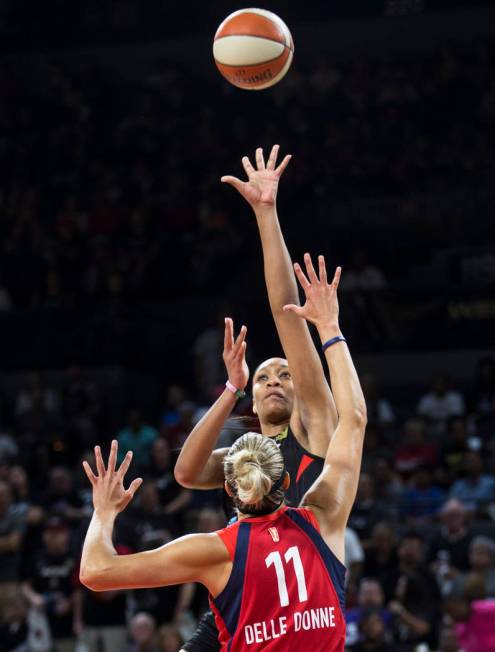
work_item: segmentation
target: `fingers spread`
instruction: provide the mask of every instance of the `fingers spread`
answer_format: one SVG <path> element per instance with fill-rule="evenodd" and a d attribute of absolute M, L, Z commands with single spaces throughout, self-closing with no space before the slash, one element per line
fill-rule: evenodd
<path fill-rule="evenodd" d="M 94 448 L 95 453 L 96 463 L 98 474 L 101 478 L 104 478 L 105 474 L 105 468 L 104 463 L 102 457 L 101 450 L 100 446 L 95 446 L 95 450 Z"/>
<path fill-rule="evenodd" d="M 294 263 L 294 270 L 298 280 L 303 289 L 307 290 L 307 288 L 311 287 L 311 285 L 298 263 Z"/>
<path fill-rule="evenodd" d="M 309 253 L 304 254 L 304 258 L 306 266 L 306 270 L 311 283 L 315 284 L 319 284 L 319 280 L 316 274 L 311 257 Z"/>
<path fill-rule="evenodd" d="M 128 451 L 117 473 L 117 474 L 119 481 L 123 480 L 123 479 L 129 468 L 130 464 L 131 463 L 133 454 L 132 451 Z"/>
<path fill-rule="evenodd" d="M 240 346 L 236 354 L 236 358 L 237 360 L 241 360 L 245 357 L 246 347 L 247 349 L 247 344 L 244 340 L 240 345 Z"/>
<path fill-rule="evenodd" d="M 303 308 L 294 304 L 287 304 L 283 306 L 283 310 L 286 312 L 294 312 L 297 316 L 302 316 L 304 312 Z"/>
<path fill-rule="evenodd" d="M 144 479 L 140 478 L 135 478 L 131 483 L 127 491 L 128 495 L 129 493 L 131 497 L 131 499 L 142 484 Z"/>
<path fill-rule="evenodd" d="M 241 180 L 233 176 L 227 175 L 221 177 L 221 181 L 222 183 L 226 183 L 233 186 L 235 188 L 240 191 L 243 188 L 244 184 Z"/>
<path fill-rule="evenodd" d="M 261 148 L 257 148 L 256 151 L 256 161 L 257 169 L 260 170 L 264 170 L 265 168 L 265 163 L 263 153 L 263 149 Z"/>
<path fill-rule="evenodd" d="M 231 318 L 227 317 L 225 319 L 224 346 L 224 351 L 228 351 L 232 348 L 233 342 L 233 322 Z"/>
<path fill-rule="evenodd" d="M 247 326 L 243 325 L 236 340 L 234 344 L 234 356 L 238 351 L 241 345 L 244 341 L 246 336 L 247 330 Z"/>
<path fill-rule="evenodd" d="M 112 473 L 115 471 L 116 463 L 117 456 L 118 444 L 116 440 L 113 440 L 111 444 L 111 448 L 108 463 L 108 472 Z"/>
<path fill-rule="evenodd" d="M 242 157 L 242 163 L 245 171 L 248 176 L 248 177 L 255 173 L 255 170 L 247 156 Z"/>
<path fill-rule="evenodd" d="M 320 282 L 325 285 L 327 284 L 327 273 L 326 268 L 325 259 L 323 255 L 318 256 L 319 270 L 319 274 Z"/>
<path fill-rule="evenodd" d="M 275 168 L 276 162 L 278 155 L 279 149 L 279 145 L 274 145 L 272 148 L 268 161 L 266 166 L 268 170 L 274 170 Z"/>
<path fill-rule="evenodd" d="M 87 461 L 83 461 L 82 465 L 85 472 L 88 478 L 92 485 L 94 485 L 95 484 L 97 480 L 97 476 L 95 476 L 88 462 Z"/>
<path fill-rule="evenodd" d="M 292 157 L 292 155 L 286 155 L 280 164 L 276 169 L 276 172 L 280 175 L 282 174 L 289 163 Z"/>
<path fill-rule="evenodd" d="M 333 286 L 335 290 L 337 290 L 339 285 L 341 276 L 342 269 L 340 266 L 336 268 L 335 274 L 332 282 L 332 286 Z"/>

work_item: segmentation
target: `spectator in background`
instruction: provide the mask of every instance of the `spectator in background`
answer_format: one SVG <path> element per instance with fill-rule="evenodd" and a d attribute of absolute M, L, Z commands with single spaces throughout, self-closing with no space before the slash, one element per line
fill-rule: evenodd
<path fill-rule="evenodd" d="M 3 613 L 0 612 L 0 652 L 29 652 L 28 642 L 30 631 L 28 624 L 28 606 L 25 598 L 19 592 L 11 597 L 9 601 L 5 606 Z"/>
<path fill-rule="evenodd" d="M 158 648 L 159 652 L 179 652 L 183 641 L 179 631 L 178 627 L 173 624 L 168 623 L 160 627 L 158 633 Z"/>
<path fill-rule="evenodd" d="M 495 621 L 495 600 L 486 599 L 484 581 L 481 575 L 470 576 L 465 585 L 462 597 L 448 600 L 444 605 L 444 610 L 454 622 L 454 629 L 462 652 L 485 652 L 495 649 L 495 629 L 493 625 Z"/>
<path fill-rule="evenodd" d="M 465 413 L 465 405 L 463 396 L 458 392 L 450 388 L 448 380 L 445 375 L 439 375 L 434 378 L 430 391 L 421 398 L 418 404 L 417 411 L 418 415 L 426 419 L 429 424 L 436 433 L 444 433 L 447 422 L 450 418 L 456 416 L 463 416 Z"/>
<path fill-rule="evenodd" d="M 439 636 L 439 644 L 437 652 L 463 652 L 460 647 L 458 637 L 453 627 L 449 625 L 442 627 Z"/>
<path fill-rule="evenodd" d="M 384 607 L 384 594 L 383 589 L 378 579 L 365 577 L 360 580 L 357 596 L 357 606 L 346 610 L 346 647 L 355 645 L 360 639 L 360 625 L 363 618 L 371 610 L 378 612 L 381 617 L 386 629 L 390 625 L 392 617 L 391 612 Z M 390 641 L 391 637 L 391 633 L 389 632 L 388 640 Z"/>
<path fill-rule="evenodd" d="M 397 652 L 397 647 L 393 644 L 387 642 L 387 637 L 386 624 L 381 613 L 378 611 L 371 609 L 363 616 L 359 624 L 359 630 L 361 639 L 355 646 L 351 648 L 354 652 Z"/>
<path fill-rule="evenodd" d="M 408 479 L 420 466 L 435 466 L 437 461 L 437 446 L 430 441 L 426 441 L 425 426 L 423 419 L 414 418 L 408 420 L 404 425 L 404 443 L 397 448 L 395 454 L 395 467 L 402 477 Z"/>
<path fill-rule="evenodd" d="M 382 395 L 377 385 L 376 379 L 374 375 L 369 373 L 361 376 L 361 384 L 366 401 L 368 420 L 368 424 L 373 423 L 381 428 L 386 429 L 393 425 L 395 421 L 395 414 L 392 406 L 389 400 Z"/>
<path fill-rule="evenodd" d="M 15 510 L 22 515 L 25 520 L 27 526 L 33 525 L 37 525 L 42 521 L 44 514 L 43 509 L 35 503 L 30 488 L 28 475 L 23 467 L 19 465 L 15 465 L 10 468 L 8 476 L 8 480 L 12 493 L 13 505 Z"/>
<path fill-rule="evenodd" d="M 404 491 L 402 503 L 401 514 L 405 514 L 406 518 L 413 524 L 419 525 L 425 523 L 431 522 L 440 509 L 445 499 L 445 492 L 433 484 L 432 471 L 431 467 L 424 465 L 417 468 L 414 472 L 410 482 L 410 486 Z"/>
<path fill-rule="evenodd" d="M 210 401 L 211 393 L 215 387 L 225 382 L 225 370 L 222 358 L 225 326 L 225 317 L 233 312 L 227 306 L 223 306 L 217 313 L 214 326 L 208 328 L 199 335 L 193 345 L 193 350 L 195 357 L 195 365 L 196 387 L 201 398 Z"/>
<path fill-rule="evenodd" d="M 5 606 L 16 593 L 18 589 L 20 557 L 22 539 L 25 528 L 25 516 L 13 506 L 11 489 L 6 482 L 0 481 L 0 615 Z"/>
<path fill-rule="evenodd" d="M 388 608 L 394 615 L 394 621 L 392 625 L 396 642 L 395 650 L 407 652 L 420 643 L 434 644 L 436 637 L 436 625 L 438 617 L 438 598 L 428 593 L 428 587 L 424 585 L 422 575 L 412 570 L 401 574 L 398 579 L 395 589 L 395 599 L 389 603 Z"/>
<path fill-rule="evenodd" d="M 61 518 L 70 522 L 78 522 L 84 516 L 84 506 L 80 497 L 74 486 L 74 480 L 71 472 L 66 468 L 62 466 L 58 466 L 51 469 L 49 477 L 49 486 L 43 501 L 43 506 L 46 512 L 51 514 L 60 516 Z"/>
<path fill-rule="evenodd" d="M 394 515 L 389 505 L 375 498 L 375 485 L 373 477 L 369 473 L 361 472 L 357 494 L 349 519 L 349 525 L 356 533 L 359 537 L 361 544 L 364 549 L 368 547 L 373 527 L 380 521 L 393 520 Z"/>
<path fill-rule="evenodd" d="M 143 612 L 138 612 L 131 620 L 129 629 L 130 631 L 131 642 L 125 647 L 123 652 L 159 652 L 157 644 L 157 634 L 156 623 L 154 619 L 149 613 Z"/>
<path fill-rule="evenodd" d="M 365 559 L 363 567 L 363 576 L 381 578 L 383 589 L 384 587 L 386 600 L 391 600 L 391 589 L 384 585 L 383 581 L 393 575 L 396 570 L 398 565 L 396 528 L 390 523 L 386 522 L 382 522 L 375 525 L 372 531 L 371 541 L 365 552 Z"/>
<path fill-rule="evenodd" d="M 159 437 L 152 443 L 151 458 L 151 465 L 147 474 L 149 479 L 153 482 L 158 490 L 162 508 L 165 514 L 174 515 L 181 522 L 183 512 L 191 500 L 191 491 L 183 488 L 176 482 L 173 470 L 175 462 L 172 458 L 169 444 L 166 439 Z"/>
<path fill-rule="evenodd" d="M 96 420 L 99 414 L 99 405 L 95 385 L 86 379 L 82 369 L 77 365 L 71 365 L 66 372 L 66 377 L 62 392 L 63 408 L 63 412 L 69 431 L 69 438 L 71 441 L 74 435 L 78 438 L 80 445 L 89 446 L 93 444 Z"/>
<path fill-rule="evenodd" d="M 165 406 L 161 419 L 161 431 L 166 438 L 168 434 L 168 429 L 178 424 L 180 419 L 179 408 L 180 404 L 186 399 L 186 393 L 184 388 L 180 385 L 175 384 L 169 386 L 166 391 Z"/>
<path fill-rule="evenodd" d="M 400 501 L 403 491 L 403 485 L 400 476 L 393 467 L 393 460 L 390 454 L 377 456 L 373 463 L 370 467 L 369 471 L 372 475 L 375 483 L 375 491 L 377 498 L 385 502 L 395 511 Z"/>
<path fill-rule="evenodd" d="M 33 372 L 28 373 L 25 379 L 25 384 L 18 394 L 15 401 L 15 413 L 17 417 L 21 417 L 27 413 L 31 412 L 39 404 L 46 413 L 56 413 L 59 409 L 59 400 L 56 394 L 51 388 L 43 386 L 39 372 Z"/>
<path fill-rule="evenodd" d="M 464 506 L 469 511 L 479 516 L 484 514 L 489 504 L 495 501 L 495 477 L 491 475 L 487 475 L 483 473 L 484 467 L 481 455 L 475 451 L 469 451 L 464 458 L 464 466 L 466 477 L 455 482 L 450 491 L 449 497 L 458 499 Z"/>
<path fill-rule="evenodd" d="M 128 419 L 128 427 L 123 429 L 118 433 L 117 438 L 119 445 L 119 457 L 118 462 L 121 463 L 127 451 L 133 451 L 133 460 L 138 468 L 145 469 L 149 466 L 151 458 L 151 450 L 153 442 L 158 436 L 158 432 L 151 426 L 143 423 L 140 411 L 134 409 L 129 412 Z"/>
<path fill-rule="evenodd" d="M 22 585 L 23 592 L 30 605 L 36 609 L 42 609 L 46 613 L 57 652 L 72 652 L 75 644 L 74 629 L 74 595 L 77 584 L 78 566 L 75 557 L 70 548 L 70 530 L 67 523 L 58 517 L 52 517 L 47 520 L 43 533 L 43 546 L 34 557 L 30 559 L 24 573 L 24 577 Z"/>
<path fill-rule="evenodd" d="M 495 600 L 495 541 L 485 536 L 477 536 L 472 541 L 470 545 L 469 552 L 470 567 L 473 573 L 477 574 L 484 579 L 484 589 L 485 597 Z M 467 574 L 464 578 L 464 585 L 469 576 Z"/>
<path fill-rule="evenodd" d="M 450 570 L 454 572 L 463 572 L 467 570 L 469 565 L 469 549 L 472 537 L 467 525 L 467 511 L 461 502 L 455 499 L 450 499 L 443 506 L 440 512 L 440 526 L 431 539 L 429 549 L 429 557 L 430 563 L 434 564 L 434 571 L 436 572 L 438 563 L 448 564 Z"/>
<path fill-rule="evenodd" d="M 469 440 L 466 424 L 466 419 L 463 417 L 453 417 L 447 422 L 446 433 L 443 442 L 441 453 L 441 461 L 446 474 L 445 482 L 450 484 L 457 479 L 462 471 L 465 456 L 470 449 Z"/>

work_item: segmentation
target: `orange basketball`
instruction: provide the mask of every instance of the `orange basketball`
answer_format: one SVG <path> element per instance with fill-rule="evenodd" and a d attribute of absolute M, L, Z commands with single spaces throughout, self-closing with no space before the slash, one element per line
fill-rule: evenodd
<path fill-rule="evenodd" d="M 214 37 L 213 52 L 215 62 L 220 72 L 229 82 L 238 87 L 250 90 L 261 90 L 272 86 L 281 80 L 289 70 L 293 57 L 294 46 L 291 34 L 286 24 L 272 12 L 255 8 L 251 8 L 237 11 L 231 14 L 221 23 Z"/>

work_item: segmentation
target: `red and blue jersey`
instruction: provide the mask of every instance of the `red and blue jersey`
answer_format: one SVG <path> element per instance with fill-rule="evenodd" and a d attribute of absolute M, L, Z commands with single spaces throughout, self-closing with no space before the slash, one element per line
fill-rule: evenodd
<path fill-rule="evenodd" d="M 328 547 L 321 536 L 316 518 L 308 508 L 282 508 L 266 516 L 243 519 L 217 533 L 224 543 L 233 562 L 231 575 L 223 591 L 215 598 L 210 597 L 210 604 L 214 613 L 222 652 L 279 652 L 289 650 L 310 650 L 314 652 L 343 652 L 345 640 L 344 596 L 345 568 Z"/>

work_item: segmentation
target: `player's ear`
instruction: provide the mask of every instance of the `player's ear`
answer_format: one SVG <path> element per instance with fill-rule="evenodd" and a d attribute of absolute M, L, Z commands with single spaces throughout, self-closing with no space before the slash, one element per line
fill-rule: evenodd
<path fill-rule="evenodd" d="M 282 486 L 282 488 L 285 490 L 283 491 L 287 491 L 290 486 L 291 482 L 290 474 L 286 471 L 285 474 L 284 480 Z"/>
<path fill-rule="evenodd" d="M 231 497 L 233 497 L 234 493 L 231 487 L 226 480 L 224 483 L 224 487 L 227 494 Z"/>

